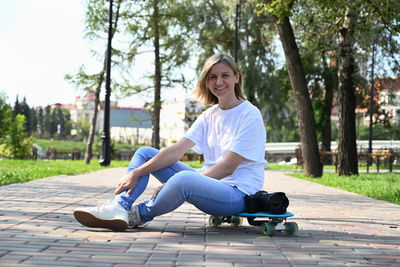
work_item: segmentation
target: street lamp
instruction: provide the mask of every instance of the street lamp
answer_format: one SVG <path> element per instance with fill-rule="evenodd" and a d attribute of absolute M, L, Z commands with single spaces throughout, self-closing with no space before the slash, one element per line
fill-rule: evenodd
<path fill-rule="evenodd" d="M 234 49 L 234 58 L 236 63 L 237 63 L 238 57 L 239 39 L 238 41 L 238 32 L 240 25 L 240 15 L 241 1 L 239 1 L 239 4 L 236 4 L 236 11 L 235 28 L 235 32 Z"/>
<path fill-rule="evenodd" d="M 373 43 L 372 55 L 371 74 L 371 82 L 370 97 L 370 101 L 369 120 L 369 144 L 368 153 L 371 154 L 372 152 L 372 148 L 373 128 L 373 120 L 372 122 L 373 117 L 374 99 L 374 75 L 375 55 L 375 39 Z"/>
<path fill-rule="evenodd" d="M 109 13 L 109 22 L 108 39 L 106 61 L 106 90 L 104 110 L 104 119 L 103 132 L 101 137 L 102 141 L 101 149 L 100 162 L 100 166 L 106 166 L 110 165 L 111 159 L 110 131 L 110 98 L 111 90 L 110 85 L 111 81 L 111 56 L 112 24 L 112 10 L 113 0 L 110 0 Z"/>

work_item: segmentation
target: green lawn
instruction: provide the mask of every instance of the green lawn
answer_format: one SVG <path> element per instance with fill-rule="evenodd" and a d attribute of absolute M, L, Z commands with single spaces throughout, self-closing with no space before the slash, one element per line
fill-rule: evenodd
<path fill-rule="evenodd" d="M 85 173 L 104 169 L 105 168 L 124 167 L 128 167 L 130 161 L 120 161 L 112 160 L 110 166 L 106 167 L 100 166 L 98 160 L 92 160 L 90 164 L 86 165 L 82 160 L 77 161 L 67 160 L 18 160 L 0 159 L 0 186 L 17 183 L 21 183 L 42 178 L 60 175 L 73 175 L 81 173 Z M 185 162 L 189 165 L 195 168 L 200 168 L 203 164 L 197 161 Z"/>
<path fill-rule="evenodd" d="M 302 170 L 302 167 L 297 166 L 293 164 L 288 165 L 284 164 L 281 165 L 277 163 L 268 163 L 268 165 L 267 169 L 274 170 L 295 170 L 297 169 L 298 171 Z M 335 170 L 335 166 L 333 165 L 324 165 L 323 169 L 325 170 L 323 171 L 330 170 L 328 171 Z M 369 170 L 373 172 L 376 172 L 377 168 L 376 164 L 372 164 L 374 165 L 370 166 Z M 358 167 L 360 171 L 364 171 L 367 169 L 365 164 L 363 164 L 358 166 Z M 389 168 L 388 166 L 384 166 L 382 163 L 380 166 L 380 170 L 388 170 Z M 400 165 L 395 165 L 394 167 L 393 165 L 393 170 L 400 170 Z"/>
<path fill-rule="evenodd" d="M 300 172 L 294 173 L 295 165 L 282 165 L 271 163 L 267 169 L 274 170 L 287 170 L 291 176 L 317 183 L 337 188 L 397 204 L 400 204 L 400 173 L 380 173 L 372 172 L 368 174 L 363 172 L 358 176 L 343 176 L 339 177 L 336 173 L 330 172 L 325 172 L 322 178 L 310 178 L 306 177 Z M 16 183 L 21 183 L 41 178 L 62 175 L 72 175 L 116 167 L 127 167 L 130 161 L 111 161 L 111 165 L 107 167 L 100 166 L 98 160 L 92 160 L 88 166 L 81 160 L 77 161 L 67 160 L 18 160 L 0 159 L 0 186 Z M 197 160 L 190 162 L 184 162 L 195 168 L 200 168 L 203 164 Z M 328 168 L 324 166 L 324 170 L 330 169 L 334 169 L 333 165 Z"/>
<path fill-rule="evenodd" d="M 312 178 L 306 177 L 301 173 L 290 173 L 291 176 L 302 179 L 328 186 L 337 188 L 352 192 L 373 198 L 386 201 L 400 205 L 400 173 L 378 173 L 374 172 L 368 173 L 361 173 L 357 176 L 338 176 L 338 174 L 334 173 L 325 172 L 321 178 Z"/>
<path fill-rule="evenodd" d="M 53 147 L 57 149 L 58 150 L 70 150 L 70 151 L 75 148 L 79 148 L 83 154 L 85 152 L 87 143 L 86 142 L 68 141 L 49 140 L 45 139 L 35 139 L 35 144 L 39 146 L 45 151 L 47 151 L 49 147 Z M 116 150 L 125 151 L 130 151 L 135 148 L 133 145 L 117 143 L 114 144 Z"/>
<path fill-rule="evenodd" d="M 0 186 L 16 183 L 21 183 L 46 177 L 61 175 L 71 175 L 90 172 L 100 170 L 105 168 L 122 167 L 127 167 L 129 163 L 128 161 L 111 161 L 110 166 L 106 167 L 100 166 L 99 161 L 97 160 L 92 160 L 90 164 L 86 165 L 83 160 L 76 161 L 68 160 L 39 160 L 35 161 L 31 160 L 16 160 L 0 159 Z"/>

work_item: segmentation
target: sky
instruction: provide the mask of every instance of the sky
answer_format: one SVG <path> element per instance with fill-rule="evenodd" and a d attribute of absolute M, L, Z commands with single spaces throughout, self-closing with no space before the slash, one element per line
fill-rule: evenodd
<path fill-rule="evenodd" d="M 14 105 L 17 94 L 20 101 L 25 97 L 27 102 L 30 107 L 47 105 L 56 103 L 69 104 L 74 102 L 76 96 L 84 94 L 76 89 L 64 79 L 64 75 L 77 73 L 80 65 L 84 64 L 88 72 L 97 73 L 103 65 L 91 56 L 90 49 L 95 45 L 84 38 L 84 21 L 85 9 L 83 0 L 0 0 L 0 91 L 6 94 L 8 103 Z M 118 101 L 119 105 L 137 107 L 143 106 L 144 100 L 137 97 L 133 97 Z M 111 98 L 116 100 L 112 93 Z"/>

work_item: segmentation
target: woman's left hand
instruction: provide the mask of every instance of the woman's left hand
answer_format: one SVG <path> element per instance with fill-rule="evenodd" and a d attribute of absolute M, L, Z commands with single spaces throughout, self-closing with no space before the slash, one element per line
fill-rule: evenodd
<path fill-rule="evenodd" d="M 120 193 L 125 190 L 128 190 L 127 194 L 131 194 L 137 183 L 137 178 L 135 178 L 135 176 L 133 172 L 130 173 L 124 177 L 122 177 L 114 192 L 116 195 Z"/>

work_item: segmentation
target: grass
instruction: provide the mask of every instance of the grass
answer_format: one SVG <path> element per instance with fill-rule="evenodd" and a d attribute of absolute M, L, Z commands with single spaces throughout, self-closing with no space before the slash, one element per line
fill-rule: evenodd
<path fill-rule="evenodd" d="M 127 167 L 129 163 L 128 161 L 111 161 L 110 166 L 106 167 L 101 166 L 97 160 L 92 160 L 90 164 L 86 165 L 83 161 L 61 160 L 53 160 L 45 161 L 39 160 L 35 161 L 31 160 L 16 160 L 0 159 L 0 186 L 17 183 L 21 183 L 42 178 L 60 175 L 73 175 L 81 173 L 85 173 L 105 169 L 103 168 L 123 167 Z"/>
<path fill-rule="evenodd" d="M 303 168 L 298 166 L 297 167 L 296 169 L 296 164 L 289 164 L 291 165 L 283 164 L 281 165 L 277 163 L 268 163 L 268 165 L 267 169 L 270 170 L 300 170 Z M 335 170 L 335 166 L 333 165 L 324 165 L 323 168 L 325 170 Z M 365 164 L 360 164 L 358 167 L 360 171 L 364 171 L 367 169 Z M 369 170 L 373 172 L 377 170 L 377 168 L 376 164 L 372 164 L 374 165 L 370 166 Z M 389 168 L 388 166 L 384 166 L 382 162 L 380 165 L 380 170 L 388 170 Z M 394 165 L 392 170 L 400 170 L 400 165 Z"/>
<path fill-rule="evenodd" d="M 45 151 L 46 151 L 50 148 L 48 147 L 53 147 L 57 149 L 58 150 L 71 150 L 75 148 L 79 148 L 82 152 L 86 150 L 86 142 L 70 141 L 59 141 L 55 140 L 39 139 L 35 139 L 35 144 L 39 146 Z"/>
<path fill-rule="evenodd" d="M 0 159 L 0 186 L 16 183 L 21 183 L 42 178 L 60 175 L 72 175 L 100 170 L 105 168 L 124 167 L 128 167 L 129 161 L 111 161 L 111 166 L 105 167 L 100 166 L 98 160 L 92 160 L 90 164 L 86 165 L 83 161 L 61 160 L 50 160 L 46 161 L 40 160 L 35 161 L 31 160 L 18 160 Z M 325 172 L 321 178 L 313 178 L 305 177 L 302 172 L 288 174 L 294 177 L 356 193 L 374 198 L 394 203 L 400 205 L 400 177 L 399 173 L 362 173 L 358 176 L 343 176 L 339 177 L 336 173 L 329 172 Z M 270 163 L 267 169 L 278 170 L 295 170 L 296 165 L 280 165 L 276 163 Z M 204 164 L 198 161 L 184 162 L 194 168 L 199 168 Z M 324 166 L 324 170 L 330 169 L 334 169 L 334 166 Z"/>
<path fill-rule="evenodd" d="M 328 186 L 341 189 L 377 199 L 382 200 L 400 205 L 400 177 L 399 173 L 361 173 L 357 176 L 340 176 L 336 173 L 325 172 L 321 178 L 314 178 L 306 177 L 301 173 L 294 173 L 288 174 L 294 177 L 306 180 Z"/>
<path fill-rule="evenodd" d="M 18 160 L 0 159 L 0 186 L 17 183 L 22 183 L 42 178 L 60 175 L 72 175 L 100 170 L 105 168 L 128 167 L 130 161 L 111 161 L 110 166 L 106 167 L 100 166 L 98 160 L 92 160 L 90 164 L 86 165 L 83 161 L 61 160 L 39 160 L 35 161 L 31 160 Z M 196 160 L 191 162 L 184 162 L 194 168 L 200 168 L 204 164 Z"/>
<path fill-rule="evenodd" d="M 40 139 L 36 139 L 34 143 L 41 147 L 44 151 L 47 151 L 49 147 L 53 147 L 57 149 L 58 150 L 68 150 L 70 151 L 75 148 L 79 148 L 83 154 L 85 152 L 87 143 L 85 142 L 57 140 Z M 125 151 L 130 151 L 135 148 L 133 145 L 127 144 L 115 143 L 114 145 L 116 150 Z"/>

